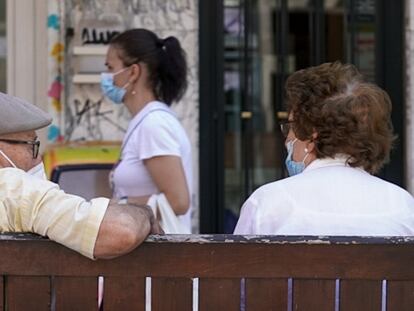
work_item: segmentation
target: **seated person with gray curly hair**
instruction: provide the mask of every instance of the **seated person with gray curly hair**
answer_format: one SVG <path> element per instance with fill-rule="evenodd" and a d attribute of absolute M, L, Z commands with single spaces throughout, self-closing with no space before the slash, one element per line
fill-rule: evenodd
<path fill-rule="evenodd" d="M 391 113 L 391 101 L 387 93 L 377 86 L 364 81 L 361 75 L 354 66 L 337 62 L 327 63 L 295 72 L 287 79 L 286 90 L 288 109 L 288 121 L 280 125 L 286 137 L 285 143 L 287 150 L 286 166 L 290 177 L 262 186 L 253 193 L 243 205 L 238 223 L 235 230 L 235 234 L 319 235 L 414 235 L 414 199 L 407 191 L 393 184 L 374 176 L 388 159 L 394 138 L 390 117 Z"/>
<path fill-rule="evenodd" d="M 39 155 L 39 143 L 35 130 L 45 127 L 51 123 L 50 116 L 35 106 L 19 98 L 0 93 L 0 232 L 31 232 L 45 236 L 74 250 L 90 258 L 112 258 L 129 252 L 139 245 L 147 236 L 150 232 L 155 233 L 161 232 L 150 209 L 145 206 L 138 206 L 127 204 L 121 205 L 114 201 L 104 198 L 97 198 L 87 201 L 80 197 L 63 192 L 58 185 L 46 180 L 42 161 Z"/>

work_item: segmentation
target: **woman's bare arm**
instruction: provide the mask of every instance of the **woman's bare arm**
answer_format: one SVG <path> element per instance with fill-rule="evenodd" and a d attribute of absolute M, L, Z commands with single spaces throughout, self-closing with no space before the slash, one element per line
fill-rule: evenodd
<path fill-rule="evenodd" d="M 176 156 L 158 156 L 143 161 L 160 192 L 164 193 L 176 215 L 183 215 L 188 211 L 190 204 L 190 197 L 189 190 L 180 157 Z"/>

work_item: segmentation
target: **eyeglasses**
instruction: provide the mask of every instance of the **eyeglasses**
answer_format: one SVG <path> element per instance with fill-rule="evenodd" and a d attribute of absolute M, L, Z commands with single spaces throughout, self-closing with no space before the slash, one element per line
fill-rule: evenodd
<path fill-rule="evenodd" d="M 0 139 L 0 141 L 12 144 L 27 144 L 32 146 L 32 151 L 33 159 L 35 159 L 38 157 L 40 145 L 40 141 L 36 140 L 32 141 L 27 141 L 8 139 Z"/>
<path fill-rule="evenodd" d="M 294 122 L 293 120 L 281 120 L 280 123 L 280 129 L 282 133 L 285 137 L 287 137 L 292 126 L 291 124 L 295 123 Z"/>

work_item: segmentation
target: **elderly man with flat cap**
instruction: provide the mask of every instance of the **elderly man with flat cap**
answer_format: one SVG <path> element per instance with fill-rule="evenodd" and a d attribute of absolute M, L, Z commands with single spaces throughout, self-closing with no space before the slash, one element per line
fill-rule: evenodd
<path fill-rule="evenodd" d="M 46 180 L 43 165 L 38 153 L 40 143 L 37 139 L 35 130 L 45 127 L 51 123 L 50 116 L 35 106 L 19 98 L 0 93 L 0 232 L 32 232 L 43 235 L 76 251 L 90 258 L 112 258 L 126 253 L 132 250 L 142 242 L 149 233 L 161 233 L 159 228 L 150 209 L 144 206 L 138 206 L 126 204 L 119 204 L 106 198 L 96 198 L 88 201 L 78 196 L 68 194 L 62 191 L 58 185 Z"/>

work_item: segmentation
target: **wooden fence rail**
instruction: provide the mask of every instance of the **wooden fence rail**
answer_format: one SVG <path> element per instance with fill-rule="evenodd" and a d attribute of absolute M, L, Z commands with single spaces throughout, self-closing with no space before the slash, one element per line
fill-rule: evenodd
<path fill-rule="evenodd" d="M 97 310 L 98 275 L 104 277 L 104 297 L 103 310 L 145 310 L 147 276 L 151 278 L 151 310 L 184 311 L 188 310 L 215 311 L 249 310 L 358 311 L 382 310 L 393 311 L 414 310 L 414 237 L 318 237 L 206 235 L 180 235 L 150 236 L 144 244 L 129 254 L 116 259 L 93 261 L 47 239 L 28 234 L 2 234 L 0 238 L 0 310 Z"/>

